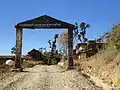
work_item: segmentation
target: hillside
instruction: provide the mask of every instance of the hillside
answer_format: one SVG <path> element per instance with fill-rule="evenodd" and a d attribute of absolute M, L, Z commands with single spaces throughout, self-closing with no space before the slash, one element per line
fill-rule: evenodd
<path fill-rule="evenodd" d="M 90 58 L 86 59 L 76 60 L 75 63 L 77 69 L 85 71 L 87 73 L 91 73 L 89 74 L 95 75 L 102 79 L 105 82 L 114 87 L 120 87 L 120 52 L 119 54 L 120 48 L 120 25 L 118 25 L 120 24 L 116 25 L 113 27 L 111 32 L 107 32 L 108 35 L 109 33 L 109 37 L 107 37 L 107 43 L 108 43 L 103 51 L 102 51 Z"/>

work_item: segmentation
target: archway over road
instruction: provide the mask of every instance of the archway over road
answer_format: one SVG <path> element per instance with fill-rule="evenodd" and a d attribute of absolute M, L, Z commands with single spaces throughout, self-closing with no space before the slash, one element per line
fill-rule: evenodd
<path fill-rule="evenodd" d="M 21 63 L 22 47 L 22 43 L 23 33 L 23 29 L 68 29 L 68 69 L 74 68 L 73 67 L 73 29 L 75 29 L 75 26 L 72 24 L 62 21 L 56 19 L 46 15 L 44 15 L 33 19 L 22 22 L 19 23 L 15 25 L 16 31 L 16 53 L 15 62 L 15 66 L 16 68 L 20 68 L 21 67 Z"/>

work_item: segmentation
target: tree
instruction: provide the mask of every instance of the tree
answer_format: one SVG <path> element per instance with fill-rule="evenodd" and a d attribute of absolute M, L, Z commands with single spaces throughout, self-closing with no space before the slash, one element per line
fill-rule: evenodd
<path fill-rule="evenodd" d="M 82 42 L 86 42 L 87 40 L 86 36 L 85 38 L 86 30 L 86 29 L 90 27 L 90 25 L 86 23 L 82 22 L 80 25 L 80 30 L 81 28 L 80 32 L 78 28 L 78 23 L 75 23 L 75 29 L 73 31 L 73 46 L 77 43 L 75 42 L 79 40 Z M 61 34 L 58 39 L 58 43 L 60 47 L 60 52 L 66 55 L 67 55 L 68 47 L 68 30 L 67 30 Z M 76 39 L 77 36 L 77 40 Z"/>
<path fill-rule="evenodd" d="M 61 33 L 58 39 L 59 51 L 60 53 L 67 56 L 68 54 L 68 30 L 65 30 L 65 32 Z M 73 46 L 77 44 L 78 39 L 75 38 L 78 37 L 77 34 L 78 33 L 77 30 L 74 30 L 73 33 Z"/>
<path fill-rule="evenodd" d="M 58 39 L 59 48 L 59 52 L 65 55 L 67 55 L 68 47 L 68 30 L 67 30 L 61 34 L 60 35 Z"/>
<path fill-rule="evenodd" d="M 45 52 L 46 54 L 46 48 L 45 48 L 42 47 L 38 49 L 38 51 L 44 54 Z"/>
<path fill-rule="evenodd" d="M 11 48 L 11 54 L 16 54 L 16 46 L 15 46 Z"/>
<path fill-rule="evenodd" d="M 90 25 L 86 23 L 82 22 L 80 25 L 81 30 L 80 35 L 82 36 L 83 42 L 86 42 L 88 40 L 85 36 L 86 32 L 86 29 L 90 27 Z"/>
<path fill-rule="evenodd" d="M 51 40 L 48 41 L 49 44 L 51 49 L 51 53 L 55 53 L 56 51 L 56 41 L 59 35 L 60 34 L 56 34 L 54 35 L 54 39 L 51 43 Z"/>
<path fill-rule="evenodd" d="M 59 35 L 60 34 L 56 34 L 54 35 L 54 39 L 51 43 L 51 40 L 48 41 L 49 44 L 51 49 L 50 56 L 50 58 L 48 60 L 48 64 L 51 64 L 59 62 L 57 61 L 59 57 L 56 55 L 58 55 L 58 51 L 56 49 L 56 41 Z"/>
<path fill-rule="evenodd" d="M 102 36 L 99 38 L 101 38 L 101 42 L 108 42 L 108 40 L 111 34 L 111 32 L 104 32 Z"/>
<path fill-rule="evenodd" d="M 80 30 L 81 28 L 80 33 L 78 29 L 78 25 L 79 24 L 75 23 L 76 29 L 74 31 L 74 36 L 77 37 L 79 38 L 77 39 L 81 41 L 79 42 L 86 42 L 88 40 L 85 36 L 86 32 L 86 29 L 90 27 L 90 24 L 88 24 L 84 22 L 83 21 L 80 25 Z"/>
<path fill-rule="evenodd" d="M 108 39 L 108 47 L 112 47 L 113 49 L 113 47 L 117 49 L 116 50 L 120 51 L 120 24 L 116 25 L 115 24 L 112 28 L 112 30 Z"/>

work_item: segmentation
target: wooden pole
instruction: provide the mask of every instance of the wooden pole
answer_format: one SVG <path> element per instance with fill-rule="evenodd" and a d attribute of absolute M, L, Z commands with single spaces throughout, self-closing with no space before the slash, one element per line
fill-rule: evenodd
<path fill-rule="evenodd" d="M 73 69 L 73 29 L 74 28 L 70 27 L 68 29 L 68 69 Z"/>
<path fill-rule="evenodd" d="M 21 61 L 22 47 L 22 35 L 23 31 L 22 28 L 16 28 L 16 53 L 15 64 L 15 68 L 21 68 Z"/>

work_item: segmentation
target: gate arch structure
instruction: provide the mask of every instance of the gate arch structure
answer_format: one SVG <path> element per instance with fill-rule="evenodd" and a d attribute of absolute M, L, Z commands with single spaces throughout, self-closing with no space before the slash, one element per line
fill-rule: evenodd
<path fill-rule="evenodd" d="M 23 29 L 68 29 L 68 69 L 74 68 L 73 67 L 73 29 L 75 29 L 75 26 L 72 24 L 62 21 L 59 20 L 54 18 L 47 15 L 44 15 L 33 19 L 22 22 L 19 23 L 15 25 L 16 31 L 16 49 L 15 64 L 15 68 L 19 68 L 21 67 L 21 63 L 22 47 L 22 41 L 23 33 Z"/>

